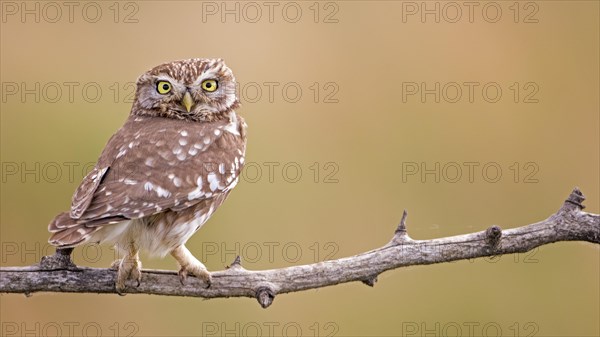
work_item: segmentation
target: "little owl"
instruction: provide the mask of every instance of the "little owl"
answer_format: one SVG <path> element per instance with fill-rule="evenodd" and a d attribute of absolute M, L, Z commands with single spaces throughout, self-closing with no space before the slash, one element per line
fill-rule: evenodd
<path fill-rule="evenodd" d="M 134 101 L 129 118 L 108 142 L 95 166 L 83 180 L 73 196 L 70 212 L 60 213 L 49 225 L 50 243 L 61 248 L 68 248 L 85 243 L 112 243 L 123 257 L 112 265 L 117 268 L 116 290 L 121 293 L 130 279 L 141 283 L 141 266 L 138 253 L 141 248 L 155 256 L 164 256 L 169 252 L 180 265 L 179 275 L 183 283 L 188 274 L 193 274 L 210 285 L 211 277 L 205 266 L 185 248 L 185 243 L 209 218 L 224 201 L 237 183 L 243 166 L 246 146 L 246 123 L 235 111 L 239 104 L 236 94 L 236 83 L 233 74 L 221 59 L 188 59 L 160 65 L 139 76 Z"/>

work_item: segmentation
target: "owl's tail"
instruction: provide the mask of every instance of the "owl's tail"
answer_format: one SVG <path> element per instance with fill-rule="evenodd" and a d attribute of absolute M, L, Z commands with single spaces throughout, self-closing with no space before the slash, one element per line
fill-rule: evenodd
<path fill-rule="evenodd" d="M 87 242 L 95 232 L 105 225 L 112 225 L 128 219 L 121 216 L 115 216 L 103 218 L 91 219 L 73 219 L 68 212 L 63 212 L 58 215 L 52 220 L 48 226 L 48 230 L 52 234 L 48 241 L 51 244 L 60 248 L 71 248 L 80 244 Z"/>
<path fill-rule="evenodd" d="M 87 226 L 89 223 L 81 222 L 81 220 L 71 218 L 67 212 L 63 212 L 55 217 L 48 226 L 48 229 L 52 234 L 48 241 L 51 244 L 60 248 L 70 248 L 85 242 L 93 233 L 100 228 L 96 226 Z"/>

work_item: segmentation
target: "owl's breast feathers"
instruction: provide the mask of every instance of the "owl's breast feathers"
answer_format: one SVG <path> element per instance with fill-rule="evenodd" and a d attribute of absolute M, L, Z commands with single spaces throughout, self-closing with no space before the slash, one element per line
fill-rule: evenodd
<path fill-rule="evenodd" d="M 246 125 L 243 119 L 232 111 L 227 119 L 204 123 L 156 117 L 131 116 L 120 130 L 109 140 L 96 165 L 84 179 L 74 194 L 70 213 L 60 213 L 49 225 L 49 231 L 53 233 L 50 243 L 60 246 L 72 246 L 86 241 L 99 227 L 131 219 L 137 219 L 170 210 L 181 211 L 204 200 L 225 195 L 237 184 L 243 166 L 246 146 Z"/>

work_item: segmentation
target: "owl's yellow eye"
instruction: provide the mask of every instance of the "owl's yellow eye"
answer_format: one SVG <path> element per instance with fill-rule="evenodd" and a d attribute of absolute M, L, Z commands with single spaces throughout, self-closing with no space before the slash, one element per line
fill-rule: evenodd
<path fill-rule="evenodd" d="M 201 85 L 202 89 L 208 92 L 214 92 L 218 87 L 218 83 L 216 80 L 212 79 L 208 79 L 208 80 L 203 81 Z"/>
<path fill-rule="evenodd" d="M 170 92 L 172 88 L 171 84 L 169 82 L 165 81 L 159 81 L 157 84 L 157 91 L 161 94 L 166 94 Z"/>

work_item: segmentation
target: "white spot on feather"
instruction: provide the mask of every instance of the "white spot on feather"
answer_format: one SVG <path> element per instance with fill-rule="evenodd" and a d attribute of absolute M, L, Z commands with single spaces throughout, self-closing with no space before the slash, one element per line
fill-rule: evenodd
<path fill-rule="evenodd" d="M 155 189 L 158 196 L 159 197 L 165 197 L 165 198 L 170 196 L 171 194 L 172 193 L 167 190 L 162 188 L 163 187 L 157 186 Z"/>
<path fill-rule="evenodd" d="M 230 190 L 234 188 L 237 184 L 239 180 L 239 177 L 238 177 L 231 183 L 232 184 L 228 186 L 228 190 Z"/>
<path fill-rule="evenodd" d="M 188 200 L 191 200 L 196 199 L 200 197 L 204 194 L 202 190 L 202 184 L 203 184 L 201 175 L 196 179 L 197 187 L 188 194 Z"/>
<path fill-rule="evenodd" d="M 232 112 L 229 114 L 229 118 L 230 124 L 236 124 L 238 123 L 237 116 L 234 112 Z"/>
<path fill-rule="evenodd" d="M 207 175 L 207 179 L 211 191 L 215 191 L 219 186 L 219 180 L 216 174 L 217 173 L 212 172 Z"/>
<path fill-rule="evenodd" d="M 231 113 L 230 118 L 230 123 L 226 125 L 223 129 L 226 131 L 238 136 L 240 136 L 239 129 L 239 124 L 235 113 Z"/>

